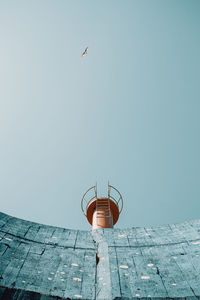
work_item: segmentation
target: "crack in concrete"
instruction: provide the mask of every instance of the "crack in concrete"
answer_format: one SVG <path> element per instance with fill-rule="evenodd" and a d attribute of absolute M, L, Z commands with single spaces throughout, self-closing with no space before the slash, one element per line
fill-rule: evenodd
<path fill-rule="evenodd" d="M 105 237 L 104 232 L 101 228 L 96 230 L 92 231 L 93 240 L 96 242 L 97 246 L 97 253 L 96 253 L 100 258 L 96 268 L 96 295 L 95 299 L 99 299 L 110 300 L 112 299 L 112 294 L 111 277 L 110 268 L 108 248 L 108 242 Z"/>

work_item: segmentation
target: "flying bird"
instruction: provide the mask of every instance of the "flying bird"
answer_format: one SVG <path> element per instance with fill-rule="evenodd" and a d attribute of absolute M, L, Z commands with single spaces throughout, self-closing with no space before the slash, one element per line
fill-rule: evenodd
<path fill-rule="evenodd" d="M 87 54 L 88 48 L 88 46 L 84 51 L 81 56 L 83 57 Z"/>

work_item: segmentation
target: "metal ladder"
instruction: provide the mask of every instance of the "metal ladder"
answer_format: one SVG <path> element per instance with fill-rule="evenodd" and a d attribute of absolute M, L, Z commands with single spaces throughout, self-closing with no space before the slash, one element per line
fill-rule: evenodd
<path fill-rule="evenodd" d="M 97 197 L 96 203 L 97 219 L 98 221 L 98 218 L 105 218 L 112 217 L 110 206 L 110 200 L 108 199 L 98 199 Z M 104 213 L 102 213 L 102 212 L 103 209 L 103 212 L 106 212 Z M 99 223 L 98 225 L 100 225 Z"/>

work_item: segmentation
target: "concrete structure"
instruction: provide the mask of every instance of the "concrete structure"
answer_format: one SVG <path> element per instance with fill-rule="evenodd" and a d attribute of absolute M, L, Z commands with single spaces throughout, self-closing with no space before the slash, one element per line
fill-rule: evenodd
<path fill-rule="evenodd" d="M 144 228 L 135 227 L 127 229 L 101 229 L 90 231 L 72 230 L 38 224 L 9 216 L 1 212 L 0 217 L 0 299 L 7 300 L 18 299 L 40 299 L 44 300 L 57 299 L 121 299 L 125 300 L 139 298 L 161 299 L 165 298 L 176 299 L 174 298 L 195 299 L 200 297 L 200 220 L 156 227 Z"/>

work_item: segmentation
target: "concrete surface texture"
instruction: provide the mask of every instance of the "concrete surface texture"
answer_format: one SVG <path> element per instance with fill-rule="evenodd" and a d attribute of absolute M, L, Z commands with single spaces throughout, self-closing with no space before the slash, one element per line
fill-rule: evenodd
<path fill-rule="evenodd" d="M 124 299 L 144 298 L 151 299 L 200 298 L 200 220 L 156 227 L 142 228 L 135 227 L 127 229 L 100 229 L 93 231 L 72 230 L 39 224 L 19 219 L 0 213 L 0 299 L 40 299 L 44 300 L 55 299 Z"/>

